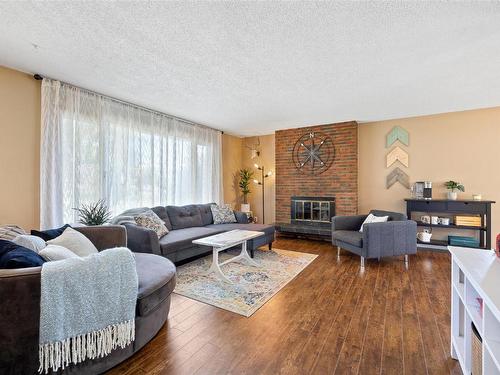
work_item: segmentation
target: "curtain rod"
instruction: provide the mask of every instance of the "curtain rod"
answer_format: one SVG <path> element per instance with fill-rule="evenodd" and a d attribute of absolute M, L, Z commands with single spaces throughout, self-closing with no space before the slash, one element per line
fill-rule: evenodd
<path fill-rule="evenodd" d="M 108 98 L 113 101 L 119 103 L 124 104 L 143 110 L 161 115 L 193 126 L 202 127 L 221 132 L 221 134 L 225 134 L 222 130 L 215 129 L 209 126 L 197 123 L 175 116 L 171 115 L 155 110 L 142 106 L 135 104 L 119 99 L 106 95 L 84 88 L 67 83 L 63 82 L 64 84 L 73 86 L 88 93 L 94 94 Z M 33 77 L 36 80 L 42 80 L 45 78 L 39 74 L 34 74 Z"/>

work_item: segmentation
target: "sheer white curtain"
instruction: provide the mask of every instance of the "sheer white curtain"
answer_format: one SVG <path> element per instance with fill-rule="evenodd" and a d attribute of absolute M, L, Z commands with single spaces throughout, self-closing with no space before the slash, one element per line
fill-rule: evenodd
<path fill-rule="evenodd" d="M 166 115 L 131 105 L 57 81 L 44 79 L 42 83 L 41 185 L 41 225 L 43 229 L 77 221 L 75 207 L 104 198 L 115 215 L 128 208 L 159 205 L 220 202 L 222 197 L 221 168 L 221 132 L 206 127 L 194 125 Z"/>

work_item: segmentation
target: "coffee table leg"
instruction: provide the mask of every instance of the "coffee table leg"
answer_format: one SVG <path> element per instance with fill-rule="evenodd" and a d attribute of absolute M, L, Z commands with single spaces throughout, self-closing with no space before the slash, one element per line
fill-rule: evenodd
<path fill-rule="evenodd" d="M 218 260 L 218 256 L 219 252 L 217 248 L 213 247 L 213 258 L 212 263 L 208 271 L 208 273 L 214 272 L 218 278 L 219 278 L 226 282 L 231 283 L 232 283 L 232 281 L 224 275 L 220 267 Z"/>
<path fill-rule="evenodd" d="M 243 260 L 247 261 L 251 266 L 259 267 L 259 264 L 253 259 L 252 259 L 248 253 L 247 248 L 247 243 L 246 241 L 242 243 L 242 249 L 239 255 L 236 256 L 227 261 L 228 262 L 238 261 Z"/>

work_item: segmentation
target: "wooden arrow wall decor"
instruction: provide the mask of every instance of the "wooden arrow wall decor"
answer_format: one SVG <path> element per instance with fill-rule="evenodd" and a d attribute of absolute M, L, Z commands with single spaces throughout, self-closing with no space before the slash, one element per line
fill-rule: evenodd
<path fill-rule="evenodd" d="M 387 176 L 386 183 L 386 188 L 388 189 L 397 182 L 401 183 L 404 187 L 409 188 L 410 188 L 409 177 L 409 176 L 398 167 L 397 167 Z"/>
<path fill-rule="evenodd" d="M 409 145 L 409 132 L 404 129 L 398 126 L 396 126 L 387 134 L 386 139 L 386 148 L 390 147 L 394 143 L 399 140 L 402 143 L 407 146 Z"/>
<path fill-rule="evenodd" d="M 398 161 L 403 165 L 408 168 L 409 166 L 409 157 L 408 153 L 398 146 L 386 155 L 386 165 L 387 169 L 389 167 L 397 161 Z"/>

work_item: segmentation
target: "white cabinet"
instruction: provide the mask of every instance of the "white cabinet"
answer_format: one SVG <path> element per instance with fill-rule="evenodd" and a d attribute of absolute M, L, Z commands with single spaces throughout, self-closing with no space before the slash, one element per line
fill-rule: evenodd
<path fill-rule="evenodd" d="M 452 255 L 451 314 L 451 356 L 459 361 L 464 374 L 471 374 L 472 358 L 471 354 L 472 342 L 472 330 L 471 323 L 472 321 L 483 339 L 483 375 L 490 375 L 500 374 L 500 260 L 495 255 L 493 251 L 449 246 L 449 250 Z"/>

